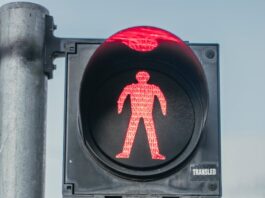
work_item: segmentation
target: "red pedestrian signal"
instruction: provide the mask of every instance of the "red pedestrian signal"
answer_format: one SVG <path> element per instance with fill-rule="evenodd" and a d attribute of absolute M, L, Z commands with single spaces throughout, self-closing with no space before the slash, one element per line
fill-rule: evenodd
<path fill-rule="evenodd" d="M 204 195 L 219 196 L 221 187 L 220 178 L 220 161 L 218 67 L 218 44 L 187 44 L 170 32 L 158 28 L 145 26 L 129 28 L 118 32 L 99 44 L 83 43 L 75 43 L 76 49 L 72 52 L 67 54 L 67 85 L 65 146 L 64 195 L 73 197 L 95 195 L 112 196 L 180 197 L 184 196 L 200 196 Z M 197 175 L 197 173 L 210 172 L 214 174 Z"/>
<path fill-rule="evenodd" d="M 136 78 L 139 83 L 128 85 L 124 88 L 118 100 L 118 113 L 121 113 L 124 103 L 124 102 L 129 94 L 131 101 L 131 111 L 132 111 L 126 135 L 122 152 L 116 155 L 116 158 L 129 158 L 137 129 L 139 125 L 139 122 L 142 117 L 147 134 L 148 141 L 152 157 L 152 159 L 159 160 L 164 160 L 165 156 L 161 155 L 159 150 L 155 127 L 152 112 L 153 114 L 153 107 L 155 96 L 157 97 L 160 103 L 163 115 L 166 115 L 166 100 L 160 88 L 154 85 L 147 83 L 150 77 L 147 71 L 140 71 L 136 73 Z"/>
<path fill-rule="evenodd" d="M 177 37 L 166 31 L 151 27 L 136 27 L 121 31 L 107 39 L 94 53 L 87 65 L 82 80 L 80 90 L 80 115 L 82 134 L 87 149 L 94 157 L 115 172 L 123 176 L 128 174 L 135 178 L 154 178 L 165 174 L 178 166 L 192 153 L 198 142 L 206 119 L 208 104 L 208 91 L 207 82 L 201 65 L 197 58 L 189 47 Z M 123 108 L 122 115 L 117 114 L 117 101 L 123 102 Z M 127 93 L 130 97 L 122 96 Z M 144 70 L 146 73 L 137 73 Z M 118 105 L 118 110 L 122 107 Z"/>

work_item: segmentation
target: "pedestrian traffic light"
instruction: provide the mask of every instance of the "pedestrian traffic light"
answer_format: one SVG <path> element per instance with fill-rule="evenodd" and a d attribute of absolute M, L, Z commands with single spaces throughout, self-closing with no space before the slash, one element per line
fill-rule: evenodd
<path fill-rule="evenodd" d="M 89 197 L 93 196 L 110 197 L 215 197 L 221 196 L 221 183 L 219 103 L 218 54 L 218 44 L 191 44 L 183 42 L 180 38 L 167 31 L 154 27 L 142 26 L 125 29 L 113 35 L 101 43 L 95 44 L 83 42 L 75 43 L 75 50 L 67 54 L 65 145 L 63 189 L 64 197 Z"/>

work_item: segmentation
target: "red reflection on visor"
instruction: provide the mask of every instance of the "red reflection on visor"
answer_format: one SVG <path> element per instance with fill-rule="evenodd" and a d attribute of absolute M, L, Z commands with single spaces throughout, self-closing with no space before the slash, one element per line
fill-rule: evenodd
<path fill-rule="evenodd" d="M 161 160 L 165 160 L 165 156 L 160 153 L 152 113 L 155 96 L 157 97 L 160 103 L 163 115 L 166 115 L 167 104 L 164 96 L 162 92 L 158 86 L 151 84 L 146 83 L 150 77 L 149 73 L 145 71 L 140 71 L 136 74 L 136 78 L 138 83 L 125 86 L 117 102 L 119 115 L 122 111 L 124 102 L 128 95 L 130 95 L 131 105 L 131 110 L 132 112 L 124 143 L 122 152 L 116 155 L 116 158 L 129 158 L 139 123 L 141 117 L 143 119 L 147 134 L 148 141 L 151 153 L 152 159 Z"/>
<path fill-rule="evenodd" d="M 120 42 L 126 45 L 132 49 L 141 52 L 146 52 L 151 51 L 157 47 L 160 41 L 172 41 L 178 43 L 182 41 L 179 38 L 172 34 L 164 30 L 152 27 L 132 27 L 134 28 L 129 28 L 125 30 L 123 30 L 115 34 L 106 40 L 106 42 Z"/>

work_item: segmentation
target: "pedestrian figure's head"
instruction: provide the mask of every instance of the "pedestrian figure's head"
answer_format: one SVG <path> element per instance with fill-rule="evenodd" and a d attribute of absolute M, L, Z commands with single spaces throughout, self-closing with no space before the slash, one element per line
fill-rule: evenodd
<path fill-rule="evenodd" d="M 136 74 L 136 78 L 139 83 L 146 83 L 150 78 L 150 76 L 148 72 L 144 71 L 141 71 Z"/>

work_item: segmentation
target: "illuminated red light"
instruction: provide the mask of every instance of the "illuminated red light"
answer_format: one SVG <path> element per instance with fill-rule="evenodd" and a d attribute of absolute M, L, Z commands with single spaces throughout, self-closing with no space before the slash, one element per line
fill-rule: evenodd
<path fill-rule="evenodd" d="M 123 30 L 115 34 L 105 41 L 108 42 L 120 42 L 126 45 L 132 49 L 141 52 L 146 52 L 151 51 L 157 47 L 161 41 L 170 41 L 178 43 L 182 41 L 179 38 L 172 34 L 164 30 L 158 28 L 150 27 L 146 27 L 142 26 L 144 27 L 137 27 L 129 28 L 125 30 Z"/>
<path fill-rule="evenodd" d="M 148 141 L 151 153 L 152 159 L 161 160 L 165 160 L 166 157 L 160 153 L 158 144 L 158 140 L 156 134 L 152 113 L 155 96 L 157 97 L 160 103 L 163 115 L 166 115 L 167 104 L 164 96 L 162 92 L 158 86 L 151 84 L 147 83 L 150 77 L 149 73 L 145 71 L 140 71 L 136 74 L 136 78 L 138 83 L 134 84 L 134 83 L 126 86 L 121 93 L 117 102 L 118 108 L 118 113 L 120 114 L 123 108 L 124 102 L 128 95 L 130 95 L 131 105 L 131 116 L 124 143 L 122 152 L 116 155 L 116 158 L 129 158 L 137 129 L 139 124 L 140 118 L 143 118 L 144 124 L 146 129 Z"/>

